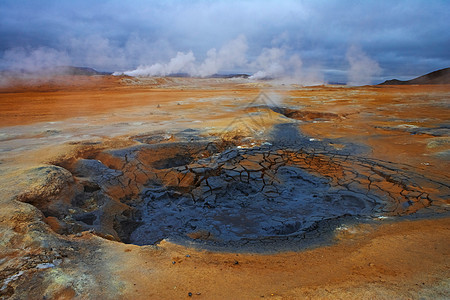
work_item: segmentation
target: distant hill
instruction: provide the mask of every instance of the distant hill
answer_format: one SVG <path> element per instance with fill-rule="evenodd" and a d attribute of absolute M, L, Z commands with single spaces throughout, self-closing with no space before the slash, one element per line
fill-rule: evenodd
<path fill-rule="evenodd" d="M 83 75 L 87 76 L 98 75 L 110 75 L 113 73 L 105 72 L 100 72 L 92 68 L 84 67 L 64 66 L 60 66 L 50 69 L 49 71 L 53 73 L 56 73 L 56 75 Z"/>
<path fill-rule="evenodd" d="M 450 84 L 450 68 L 446 68 L 444 69 L 438 70 L 416 78 L 409 80 L 405 81 L 397 80 L 398 79 L 387 80 L 379 85 L 410 85 L 433 84 Z"/>
<path fill-rule="evenodd" d="M 223 78 L 227 79 L 232 78 L 247 78 L 251 76 L 247 74 L 214 74 L 210 76 L 207 77 L 212 78 Z"/>
<path fill-rule="evenodd" d="M 99 72 L 92 68 L 85 67 L 63 66 L 56 66 L 58 67 L 42 68 L 44 69 L 34 70 L 21 69 L 17 70 L 7 70 L 0 72 L 0 75 L 9 76 L 25 76 L 29 75 L 33 76 L 40 75 L 47 76 L 70 75 L 81 75 L 85 76 L 102 75 L 110 75 L 113 73 L 105 72 Z"/>
<path fill-rule="evenodd" d="M 223 78 L 227 79 L 232 78 L 247 78 L 251 76 L 247 74 L 214 74 L 206 77 L 207 78 Z M 186 73 L 173 73 L 166 76 L 167 77 L 192 77 L 190 74 Z"/>

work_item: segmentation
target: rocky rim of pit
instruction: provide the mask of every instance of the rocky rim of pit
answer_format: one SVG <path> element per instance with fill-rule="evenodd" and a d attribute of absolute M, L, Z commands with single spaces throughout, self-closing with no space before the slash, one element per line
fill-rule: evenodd
<path fill-rule="evenodd" d="M 410 170 L 408 166 L 367 158 L 360 147 L 347 143 L 345 148 L 340 150 L 330 146 L 334 141 L 317 141 L 303 136 L 294 124 L 278 124 L 266 136 L 258 139 L 240 136 L 204 136 L 196 130 L 186 130 L 173 135 L 158 133 L 132 137 L 133 145 L 117 149 L 105 149 L 104 145 L 87 143 L 79 145 L 79 153 L 70 159 L 62 159 L 31 170 L 29 175 L 41 178 L 39 182 L 19 195 L 17 200 L 31 204 L 41 210 L 48 225 L 58 234 L 74 234 L 89 230 L 104 238 L 140 245 L 156 244 L 163 239 L 214 249 L 230 248 L 251 251 L 259 250 L 296 249 L 329 240 L 334 229 L 346 222 L 366 222 L 382 217 L 410 215 L 419 211 L 435 213 L 446 209 L 441 202 L 444 195 L 449 193 L 449 186 L 438 179 L 425 177 Z M 286 116 L 291 112 L 283 111 Z"/>

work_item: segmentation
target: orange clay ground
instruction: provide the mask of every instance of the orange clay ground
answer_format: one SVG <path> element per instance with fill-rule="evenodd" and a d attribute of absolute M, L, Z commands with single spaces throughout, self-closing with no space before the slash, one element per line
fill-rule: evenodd
<path fill-rule="evenodd" d="M 450 297 L 450 220 L 448 216 L 449 196 L 442 196 L 436 203 L 439 212 L 426 219 L 395 221 L 388 219 L 369 224 L 342 226 L 334 231 L 334 244 L 302 251 L 271 254 L 223 253 L 190 248 L 164 241 L 155 246 L 137 246 L 106 239 L 87 231 L 78 234 L 62 235 L 55 233 L 56 225 L 34 206 L 20 201 L 24 194 L 35 193 L 37 206 L 65 193 L 59 182 L 49 182 L 29 171 L 56 161 L 72 162 L 95 148 L 116 149 L 136 144 L 130 137 L 156 132 L 166 133 L 171 139 L 172 133 L 187 128 L 203 129 L 213 135 L 223 131 L 237 116 L 245 119 L 248 115 L 247 105 L 262 92 L 279 105 L 294 109 L 289 118 L 269 112 L 262 122 L 267 126 L 297 120 L 301 131 L 312 139 L 330 139 L 337 150 L 347 141 L 364 146 L 370 158 L 402 164 L 404 168 L 449 185 L 450 138 L 448 132 L 450 109 L 450 85 L 349 87 L 339 86 L 302 87 L 234 79 L 153 78 L 139 79 L 124 77 L 80 77 L 74 76 L 30 84 L 22 80 L 0 90 L 0 297 L 7 299 L 299 299 L 307 298 L 344 299 L 446 299 Z M 231 130 L 245 136 L 250 128 L 234 126 Z M 434 187 L 422 186 L 423 190 L 432 195 Z"/>

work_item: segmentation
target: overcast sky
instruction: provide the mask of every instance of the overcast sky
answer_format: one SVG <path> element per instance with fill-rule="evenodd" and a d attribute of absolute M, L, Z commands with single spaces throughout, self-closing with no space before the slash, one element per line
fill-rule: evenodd
<path fill-rule="evenodd" d="M 301 76 L 301 72 L 322 78 L 326 81 L 345 81 L 366 77 L 373 83 L 392 78 L 407 79 L 450 66 L 450 0 L 369 1 L 321 0 L 307 1 L 256 1 L 234 0 L 202 1 L 198 0 L 186 1 L 113 0 L 109 1 L 81 0 L 66 1 L 56 0 L 0 0 L 0 68 L 59 65 L 89 66 L 103 71 L 131 71 L 137 69 L 152 74 L 164 74 L 170 71 L 184 71 L 199 75 L 214 71 L 258 73 L 262 76 L 285 73 Z"/>

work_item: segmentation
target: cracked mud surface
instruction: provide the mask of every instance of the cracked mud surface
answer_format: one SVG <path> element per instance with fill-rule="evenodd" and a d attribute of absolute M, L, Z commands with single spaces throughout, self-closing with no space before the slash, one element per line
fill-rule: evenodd
<path fill-rule="evenodd" d="M 150 142 L 116 150 L 107 150 L 79 158 L 71 165 L 59 162 L 75 175 L 68 182 L 77 181 L 83 185 L 71 200 L 71 206 L 55 209 L 41 208 L 48 219 L 57 223 L 57 232 L 69 234 L 91 229 L 102 236 L 111 235 L 118 240 L 139 245 L 152 245 L 164 239 L 181 242 L 190 242 L 202 247 L 217 249 L 224 247 L 229 250 L 274 251 L 281 249 L 297 249 L 326 241 L 332 231 L 344 222 L 367 222 L 380 217 L 409 215 L 419 210 L 433 212 L 444 210 L 442 201 L 449 192 L 448 184 L 402 169 L 401 165 L 363 157 L 350 147 L 344 151 L 338 151 L 322 142 L 312 141 L 300 134 L 293 124 L 280 124 L 273 128 L 265 142 L 249 147 L 237 146 L 237 141 L 232 142 L 199 140 L 191 142 L 193 136 L 198 137 L 199 131 L 189 130 L 175 135 L 177 142 L 158 143 L 159 136 L 139 137 L 141 141 Z M 112 205 L 120 208 L 111 212 L 105 208 Z M 24 202 L 33 203 L 33 199 L 23 199 Z"/>
<path fill-rule="evenodd" d="M 2 90 L 0 105 L 10 104 L 4 111 L 0 131 L 0 182 L 2 189 L 0 295 L 5 298 L 34 298 L 28 292 L 35 289 L 37 298 L 149 298 L 184 298 L 190 292 L 198 298 L 258 298 L 262 296 L 283 299 L 303 297 L 372 298 L 412 297 L 445 298 L 448 293 L 449 182 L 448 177 L 448 86 L 425 87 L 305 88 L 274 86 L 264 91 L 247 83 L 188 79 L 134 80 L 132 84 L 122 78 L 107 78 L 90 86 L 83 81 L 61 86 Z M 26 101 L 32 97 L 42 97 L 41 105 L 28 101 L 23 111 L 9 100 Z M 109 100 L 98 104 L 103 114 L 94 113 L 89 102 L 92 98 Z M 80 108 L 59 115 L 59 104 Z M 55 106 L 45 106 L 47 99 L 61 101 Z M 94 87 L 99 83 L 103 91 L 100 96 Z M 83 95 L 87 102 L 77 100 Z"/>

